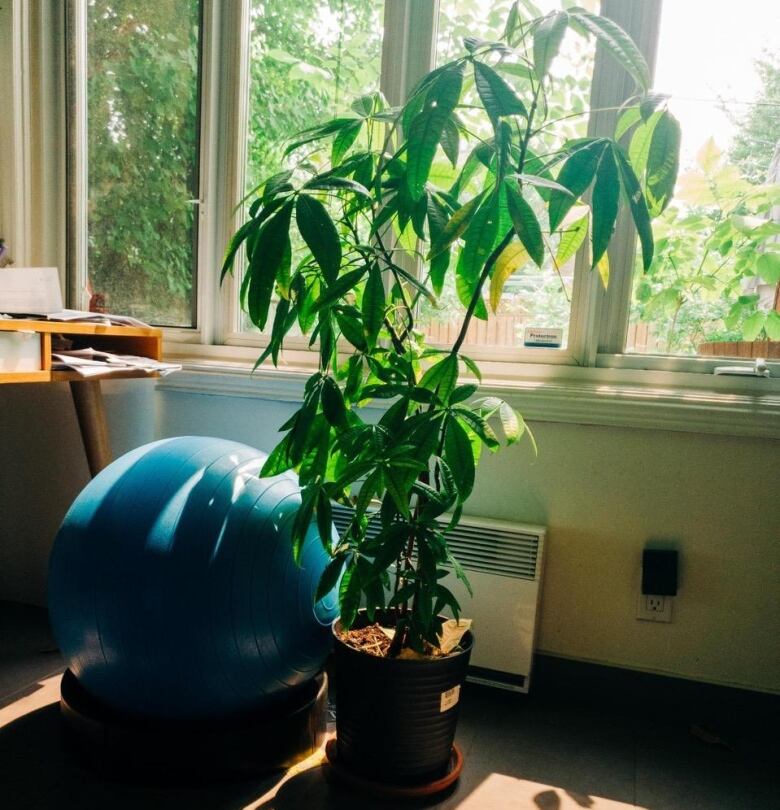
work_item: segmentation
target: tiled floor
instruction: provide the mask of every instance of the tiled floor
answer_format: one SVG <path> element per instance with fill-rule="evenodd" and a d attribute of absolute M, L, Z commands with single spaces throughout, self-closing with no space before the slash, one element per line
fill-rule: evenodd
<path fill-rule="evenodd" d="M 463 810 L 561 810 L 581 808 L 627 810 L 635 807 L 650 810 L 772 810 L 780 807 L 777 741 L 761 743 L 747 731 L 728 738 L 729 747 L 705 743 L 690 734 L 690 718 L 657 720 L 537 703 L 506 692 L 466 686 L 458 738 L 467 760 L 462 778 L 453 794 L 427 806 Z M 327 768 L 316 758 L 293 773 L 259 780 L 205 785 L 156 786 L 104 780 L 83 767 L 62 745 L 57 705 L 60 663 L 47 632 L 44 613 L 6 606 L 0 608 L 0 806 L 5 810 L 133 809 L 202 810 L 255 808 L 265 810 L 380 810 L 400 807 L 397 802 L 384 802 L 351 793 L 330 780 Z"/>

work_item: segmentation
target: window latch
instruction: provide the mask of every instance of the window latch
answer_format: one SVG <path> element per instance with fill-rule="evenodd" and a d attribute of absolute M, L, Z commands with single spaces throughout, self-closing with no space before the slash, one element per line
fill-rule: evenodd
<path fill-rule="evenodd" d="M 755 377 L 770 377 L 770 371 L 764 358 L 755 358 L 753 366 L 717 366 L 714 370 L 714 375 L 754 376 Z"/>

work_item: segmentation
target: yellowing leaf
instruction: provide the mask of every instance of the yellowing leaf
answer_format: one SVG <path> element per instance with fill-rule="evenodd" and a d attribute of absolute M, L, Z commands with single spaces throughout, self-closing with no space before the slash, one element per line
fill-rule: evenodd
<path fill-rule="evenodd" d="M 722 155 L 722 151 L 715 142 L 714 138 L 710 137 L 702 146 L 696 154 L 696 161 L 702 170 L 709 173 L 715 169 Z"/>
<path fill-rule="evenodd" d="M 509 277 L 529 261 L 529 254 L 522 244 L 518 242 L 511 242 L 502 252 L 496 260 L 490 287 L 490 303 L 493 313 L 497 312 L 504 286 Z"/>
<path fill-rule="evenodd" d="M 604 289 L 608 288 L 610 270 L 608 256 L 607 252 L 605 252 L 597 263 L 596 267 L 599 273 Z"/>

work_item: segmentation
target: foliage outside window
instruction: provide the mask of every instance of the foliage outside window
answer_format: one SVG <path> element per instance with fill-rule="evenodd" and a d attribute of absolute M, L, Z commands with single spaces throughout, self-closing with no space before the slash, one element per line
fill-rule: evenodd
<path fill-rule="evenodd" d="M 656 223 L 657 251 L 648 273 L 635 270 L 628 350 L 663 354 L 743 354 L 745 345 L 724 345 L 723 341 L 742 342 L 780 340 L 780 112 L 780 51 L 760 49 L 774 46 L 780 20 L 777 4 L 760 0 L 746 0 L 727 28 L 700 3 L 664 4 L 657 67 L 674 92 L 669 104 L 681 120 L 683 164 L 674 203 Z M 652 146 L 653 120 L 632 135 L 630 148 L 637 158 Z M 694 17 L 704 27 L 694 41 L 687 34 Z M 767 344 L 754 349 L 759 353 L 778 351 Z"/>
<path fill-rule="evenodd" d="M 88 222 L 88 283 L 103 307 L 159 325 L 194 326 L 198 218 L 199 70 L 200 2 L 196 0 L 157 0 L 140 4 L 137 0 L 91 0 L 87 6 Z"/>

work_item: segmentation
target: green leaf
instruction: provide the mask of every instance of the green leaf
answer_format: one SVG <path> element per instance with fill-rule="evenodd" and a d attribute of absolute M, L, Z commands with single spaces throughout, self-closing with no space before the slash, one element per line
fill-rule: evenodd
<path fill-rule="evenodd" d="M 362 267 L 359 269 L 346 273 L 338 278 L 332 285 L 327 286 L 318 299 L 314 306 L 314 311 L 319 311 L 329 306 L 355 288 L 365 274 L 366 268 Z"/>
<path fill-rule="evenodd" d="M 479 61 L 474 61 L 474 74 L 477 91 L 488 115 L 495 122 L 499 118 L 504 116 L 519 115 L 527 117 L 527 112 L 525 106 L 508 83 L 495 71 L 488 65 Z"/>
<path fill-rule="evenodd" d="M 275 279 L 286 257 L 289 261 L 289 232 L 293 202 L 288 202 L 271 218 L 267 221 L 258 235 L 248 270 L 250 278 L 247 296 L 248 312 L 253 323 L 261 330 L 265 328 Z"/>
<path fill-rule="evenodd" d="M 456 419 L 450 419 L 447 424 L 444 448 L 444 456 L 454 476 L 459 495 L 459 499 L 461 503 L 468 498 L 473 489 L 475 478 L 475 463 L 470 440 L 465 430 Z"/>
<path fill-rule="evenodd" d="M 302 188 L 306 190 L 312 189 L 319 190 L 349 191 L 359 196 L 371 200 L 371 193 L 361 184 L 353 180 L 343 177 L 332 175 L 320 175 L 307 182 Z"/>
<path fill-rule="evenodd" d="M 435 392 L 442 401 L 447 401 L 457 382 L 458 370 L 458 363 L 456 355 L 448 354 L 444 359 L 436 363 L 427 370 L 420 381 L 418 386 Z"/>
<path fill-rule="evenodd" d="M 623 192 L 626 196 L 640 241 L 642 249 L 643 268 L 646 273 L 652 262 L 654 250 L 654 244 L 651 224 L 646 202 L 638 180 L 621 147 L 613 146 L 613 153 L 616 160 L 621 179 Z"/>
<path fill-rule="evenodd" d="M 769 339 L 776 341 L 780 341 L 780 313 L 776 311 L 770 311 L 766 317 L 764 328 Z"/>
<path fill-rule="evenodd" d="M 440 238 L 432 244 L 428 259 L 432 258 L 447 248 L 466 231 L 488 191 L 482 191 L 456 211 L 449 220 L 441 233 Z"/>
<path fill-rule="evenodd" d="M 766 312 L 757 312 L 747 318 L 744 322 L 742 330 L 742 336 L 745 341 L 754 341 L 758 337 L 765 325 L 767 318 Z"/>
<path fill-rule="evenodd" d="M 583 242 L 588 232 L 590 210 L 585 206 L 578 206 L 570 210 L 560 227 L 561 234 L 555 258 L 556 264 L 560 267 L 576 254 Z"/>
<path fill-rule="evenodd" d="M 594 177 L 604 150 L 607 146 L 607 141 L 600 139 L 589 141 L 577 148 L 567 159 L 557 177 L 557 182 L 569 190 L 569 194 L 557 191 L 552 192 L 549 204 L 549 222 L 551 230 L 555 230 L 570 209 L 590 185 Z"/>
<path fill-rule="evenodd" d="M 272 451 L 266 460 L 259 474 L 259 478 L 272 477 L 278 475 L 292 468 L 295 465 L 289 456 L 289 451 L 291 440 L 291 435 L 287 434 L 276 446 Z"/>
<path fill-rule="evenodd" d="M 455 388 L 452 393 L 449 399 L 449 404 L 456 404 L 464 401 L 470 398 L 478 390 L 478 386 L 474 384 L 465 384 Z"/>
<path fill-rule="evenodd" d="M 412 199 L 417 200 L 423 193 L 438 145 L 441 139 L 445 126 L 460 98 L 463 80 L 464 63 L 453 63 L 438 75 L 428 90 L 422 111 L 416 115 L 409 128 L 407 139 L 407 171 L 406 176 L 407 186 Z"/>
<path fill-rule="evenodd" d="M 468 306 L 476 292 L 480 274 L 495 245 L 499 221 L 499 196 L 493 193 L 482 205 L 473 218 L 464 236 L 464 246 L 460 253 L 456 269 L 456 286 L 460 299 L 464 306 Z M 477 318 L 486 319 L 487 315 L 484 302 L 480 301 L 481 306 L 474 313 Z"/>
<path fill-rule="evenodd" d="M 340 617 L 342 623 L 346 628 L 350 628 L 354 622 L 360 606 L 361 592 L 360 576 L 353 560 L 344 570 L 339 588 L 339 595 Z"/>
<path fill-rule="evenodd" d="M 610 19 L 590 12 L 582 8 L 574 7 L 569 10 L 570 19 L 573 27 L 583 34 L 592 34 L 605 46 L 607 50 L 632 77 L 643 91 L 647 91 L 651 84 L 650 71 L 643 56 L 631 38 L 620 26 Z"/>
<path fill-rule="evenodd" d="M 321 398 L 322 402 L 323 412 L 329 424 L 337 428 L 346 429 L 347 425 L 347 411 L 342 391 L 338 385 L 332 377 L 326 377 L 323 382 Z"/>
<path fill-rule="evenodd" d="M 640 101 L 639 110 L 640 116 L 643 121 L 647 122 L 656 110 L 670 98 L 669 94 L 659 93 L 649 93 Z"/>
<path fill-rule="evenodd" d="M 297 148 L 317 140 L 321 139 L 338 132 L 351 125 L 357 120 L 353 117 L 340 117 L 331 120 L 330 122 L 307 129 L 295 135 L 293 140 L 289 143 L 284 152 L 285 157 Z"/>
<path fill-rule="evenodd" d="M 323 490 L 319 490 L 316 508 L 316 513 L 317 527 L 321 542 L 325 550 L 330 553 L 333 541 L 333 534 L 332 507 L 329 499 Z"/>
<path fill-rule="evenodd" d="M 776 253 L 763 253 L 758 258 L 756 264 L 756 269 L 759 276 L 768 284 L 772 285 L 780 283 L 780 255 Z"/>
<path fill-rule="evenodd" d="M 558 183 L 548 178 L 536 175 L 525 173 L 507 175 L 506 179 L 513 178 L 538 188 L 553 190 L 563 193 L 565 195 L 572 196 L 570 191 L 566 188 Z"/>
<path fill-rule="evenodd" d="M 540 226 L 535 213 L 533 209 L 523 196 L 515 182 L 508 180 L 506 184 L 508 210 L 516 233 L 532 260 L 541 268 L 544 260 L 544 243 Z"/>
<path fill-rule="evenodd" d="M 330 594 L 339 582 L 345 561 L 343 556 L 338 556 L 330 561 L 321 575 L 314 601 L 318 602 Z"/>
<path fill-rule="evenodd" d="M 370 268 L 369 274 L 362 300 L 362 310 L 364 334 L 369 348 L 374 347 L 385 316 L 385 291 L 381 271 L 375 262 Z"/>
<path fill-rule="evenodd" d="M 479 368 L 472 358 L 463 355 L 459 355 L 460 360 L 462 360 L 466 366 L 476 379 L 480 382 L 482 381 L 482 377 L 481 372 Z"/>
<path fill-rule="evenodd" d="M 498 438 L 493 430 L 484 418 L 479 415 L 460 406 L 453 410 L 457 415 L 458 419 L 466 423 L 477 436 L 483 441 L 486 446 L 492 450 L 497 449 L 500 445 Z"/>
<path fill-rule="evenodd" d="M 615 140 L 619 140 L 634 126 L 642 119 L 639 106 L 633 106 L 624 110 L 618 119 L 615 131 Z"/>
<path fill-rule="evenodd" d="M 681 140 L 681 129 L 678 121 L 669 111 L 663 111 L 654 130 L 647 159 L 647 169 L 646 192 L 650 216 L 654 217 L 659 215 L 665 210 L 672 198 L 679 169 L 679 155 Z"/>
<path fill-rule="evenodd" d="M 222 265 L 220 277 L 220 282 L 224 281 L 224 279 L 228 272 L 232 272 L 235 256 L 243 243 L 251 233 L 258 229 L 260 225 L 255 219 L 251 219 L 243 224 L 230 240 Z"/>
<path fill-rule="evenodd" d="M 310 485 L 303 488 L 301 492 L 301 504 L 295 516 L 291 531 L 291 538 L 293 554 L 293 559 L 298 566 L 301 560 L 301 554 L 312 519 L 319 492 L 319 487 Z"/>
<path fill-rule="evenodd" d="M 332 146 L 331 155 L 331 162 L 333 166 L 338 165 L 354 143 L 360 133 L 362 126 L 362 121 L 356 121 L 342 128 L 335 138 Z"/>
<path fill-rule="evenodd" d="M 431 243 L 433 244 L 441 241 L 447 222 L 447 211 L 434 195 L 428 195 L 428 223 Z M 437 254 L 430 262 L 429 277 L 432 287 L 436 295 L 440 295 L 443 289 L 445 276 L 450 264 L 451 252 L 448 248 Z"/>
<path fill-rule="evenodd" d="M 458 126 L 451 116 L 445 123 L 441 139 L 442 149 L 454 168 L 457 164 L 459 155 L 460 141 Z"/>
<path fill-rule="evenodd" d="M 409 498 L 409 494 L 405 486 L 406 474 L 402 471 L 391 467 L 389 468 L 384 468 L 382 478 L 387 490 L 399 512 L 407 519 L 410 517 Z"/>
<path fill-rule="evenodd" d="M 560 11 L 545 17 L 535 28 L 533 38 L 533 58 L 536 74 L 540 81 L 547 75 L 553 60 L 558 53 L 559 49 L 567 28 L 569 19 L 568 12 Z"/>
<path fill-rule="evenodd" d="M 621 189 L 617 166 L 611 150 L 605 148 L 598 168 L 592 198 L 593 224 L 591 237 L 592 241 L 592 267 L 596 267 L 606 251 L 612 236 L 617 216 Z"/>
<path fill-rule="evenodd" d="M 365 118 L 383 111 L 387 109 L 387 103 L 382 93 L 378 91 L 373 91 L 356 98 L 350 105 L 351 109 L 363 118 Z"/>
<path fill-rule="evenodd" d="M 318 199 L 302 194 L 298 196 L 296 207 L 296 220 L 298 229 L 312 254 L 322 270 L 327 283 L 332 284 L 338 276 L 342 256 L 340 239 L 334 224 L 324 205 Z"/>
<path fill-rule="evenodd" d="M 367 347 L 363 331 L 363 327 L 362 320 L 358 311 L 353 307 L 345 307 L 343 311 L 336 311 L 335 314 L 337 323 L 344 338 L 359 351 L 365 351 Z"/>
<path fill-rule="evenodd" d="M 632 135 L 628 151 L 628 156 L 633 169 L 638 176 L 642 176 L 646 170 L 648 157 L 649 155 L 655 129 L 661 118 L 661 112 L 656 112 L 649 119 L 638 126 Z"/>

